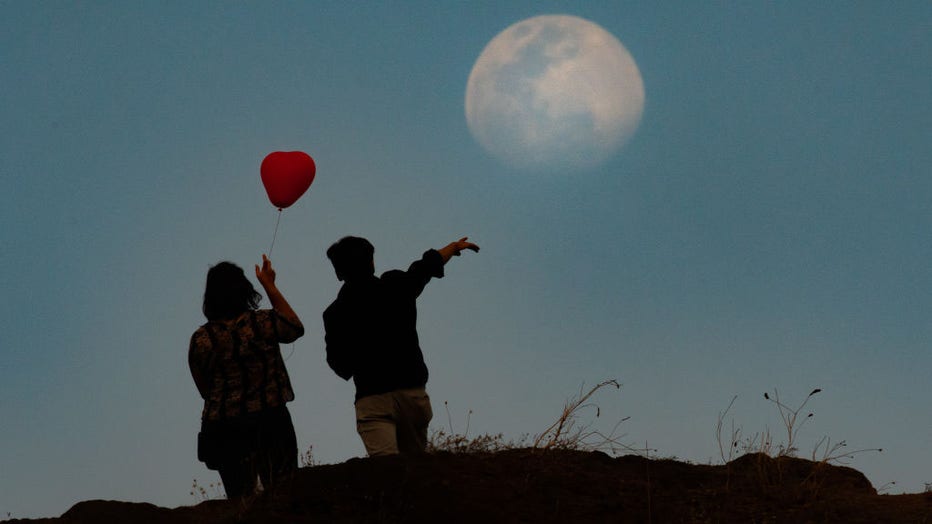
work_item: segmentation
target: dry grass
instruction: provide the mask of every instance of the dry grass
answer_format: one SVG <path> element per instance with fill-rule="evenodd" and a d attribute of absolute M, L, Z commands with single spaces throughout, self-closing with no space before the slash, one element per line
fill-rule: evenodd
<path fill-rule="evenodd" d="M 798 451 L 796 444 L 796 438 L 800 429 L 814 415 L 811 411 L 797 425 L 797 420 L 800 412 L 807 403 L 811 397 L 821 392 L 821 389 L 817 388 L 810 392 L 800 405 L 795 409 L 790 408 L 780 401 L 778 391 L 774 388 L 774 396 L 770 397 L 768 393 L 764 392 L 764 398 L 772 403 L 777 407 L 787 434 L 787 439 L 785 444 L 778 445 L 778 450 L 776 456 L 795 456 Z"/>
<path fill-rule="evenodd" d="M 599 405 L 589 401 L 599 390 L 611 386 L 620 389 L 621 384 L 613 379 L 599 383 L 584 393 L 582 385 L 578 394 L 565 402 L 562 412 L 555 422 L 541 433 L 535 436 L 532 447 L 536 449 L 563 449 L 587 451 L 599 451 L 615 454 L 624 451 L 642 454 L 647 450 L 640 450 L 622 442 L 623 434 L 618 434 L 618 428 L 631 417 L 625 417 L 616 422 L 612 430 L 606 433 L 594 428 L 594 419 L 600 417 L 601 411 Z M 585 411 L 591 413 L 594 409 L 594 417 L 585 422 L 583 418 Z"/>
<path fill-rule="evenodd" d="M 505 439 L 502 433 L 494 434 L 484 434 L 473 437 L 469 437 L 469 430 L 470 422 L 473 411 L 469 410 L 466 417 L 464 433 L 455 432 L 448 404 L 445 400 L 444 404 L 447 416 L 448 424 L 447 429 L 439 429 L 432 432 L 429 437 L 426 452 L 431 453 L 443 452 L 456 453 L 490 453 L 522 447 L 525 441 L 523 437 L 517 441 Z"/>
<path fill-rule="evenodd" d="M 313 445 L 309 445 L 306 451 L 299 456 L 300 467 L 313 467 L 319 465 L 319 464 L 314 457 L 313 452 Z"/>
<path fill-rule="evenodd" d="M 508 449 L 513 449 L 522 446 L 512 441 L 506 441 L 501 433 L 492 435 L 486 434 L 470 437 L 465 434 L 448 433 L 443 429 L 432 432 L 427 445 L 427 453 L 447 452 L 452 453 L 492 453 Z"/>
<path fill-rule="evenodd" d="M 799 449 L 797 444 L 799 432 L 808 420 L 814 417 L 814 413 L 810 412 L 806 413 L 803 409 L 812 397 L 823 390 L 817 388 L 812 390 L 797 407 L 793 408 L 781 402 L 778 391 L 774 389 L 773 396 L 765 392 L 763 397 L 776 407 L 781 418 L 785 434 L 785 441 L 775 444 L 769 428 L 749 436 L 742 436 L 742 428 L 735 425 L 734 419 L 731 420 L 729 433 L 725 434 L 725 419 L 738 396 L 734 396 L 726 409 L 719 413 L 715 434 L 723 464 L 730 462 L 740 454 L 759 453 L 772 457 L 797 456 Z M 824 436 L 815 444 L 811 457 L 811 461 L 826 463 L 842 463 L 860 453 L 871 451 L 882 452 L 882 448 L 866 448 L 854 450 L 847 450 L 847 443 L 843 440 L 833 443 L 829 437 Z M 800 418 L 801 413 L 805 414 Z"/>
<path fill-rule="evenodd" d="M 193 479 L 191 488 L 190 495 L 195 498 L 196 503 L 200 503 L 209 500 L 225 499 L 226 497 L 221 481 L 212 482 L 205 487 L 199 484 L 197 479 Z"/>
<path fill-rule="evenodd" d="M 618 433 L 619 426 L 630 417 L 624 417 L 615 424 L 611 431 L 606 433 L 593 427 L 595 420 L 601 416 L 601 408 L 590 400 L 599 390 L 612 386 L 619 390 L 621 386 L 615 379 L 601 382 L 587 391 L 581 386 L 578 394 L 566 401 L 559 417 L 541 433 L 535 435 L 528 446 L 528 436 L 524 435 L 517 440 L 506 440 L 502 434 L 485 434 L 474 437 L 469 437 L 469 426 L 472 410 L 467 413 L 464 433 L 459 433 L 454 430 L 447 402 L 444 402 L 448 420 L 448 429 L 435 430 L 430 436 L 427 448 L 428 452 L 436 452 L 440 451 L 458 453 L 494 452 L 522 447 L 544 450 L 556 449 L 563 450 L 600 451 L 615 454 L 624 451 L 643 455 L 647 451 L 638 449 L 621 441 L 624 435 Z M 591 418 L 583 419 L 588 414 L 593 414 Z"/>

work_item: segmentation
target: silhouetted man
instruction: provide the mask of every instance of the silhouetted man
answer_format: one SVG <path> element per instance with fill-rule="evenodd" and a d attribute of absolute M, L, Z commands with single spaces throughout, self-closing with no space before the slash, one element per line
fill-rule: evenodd
<path fill-rule="evenodd" d="M 343 380 L 353 379 L 356 387 L 355 404 L 358 431 L 369 456 L 423 452 L 426 446 L 428 425 L 432 417 L 430 402 L 425 389 L 428 373 L 419 344 L 416 328 L 416 300 L 431 278 L 443 278 L 444 264 L 465 249 L 479 252 L 479 247 L 463 238 L 437 250 L 428 250 L 405 271 L 397 270 L 387 271 L 377 278 L 374 267 L 374 246 L 364 238 L 348 236 L 329 247 L 327 255 L 334 267 L 338 279 L 344 282 L 336 299 L 323 313 L 328 364 Z"/>

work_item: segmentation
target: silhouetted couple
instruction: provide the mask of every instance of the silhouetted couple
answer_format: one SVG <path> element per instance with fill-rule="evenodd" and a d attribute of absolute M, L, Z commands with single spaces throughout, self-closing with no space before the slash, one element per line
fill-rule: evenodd
<path fill-rule="evenodd" d="M 304 334 L 304 326 L 275 284 L 275 272 L 265 254 L 261 266 L 255 265 L 256 277 L 266 294 L 273 309 L 257 309 L 261 298 L 238 265 L 222 261 L 208 271 L 202 310 L 208 321 L 193 333 L 189 349 L 189 367 L 204 402 L 201 430 L 198 437 L 198 457 L 210 469 L 218 470 L 229 499 L 254 494 L 259 478 L 267 490 L 297 470 L 297 446 L 295 432 L 286 403 L 295 398 L 279 344 L 292 342 Z M 438 250 L 430 249 L 406 271 L 394 270 L 375 276 L 373 246 L 366 239 L 346 236 L 328 249 L 327 255 L 343 285 L 335 301 L 324 312 L 327 363 L 341 378 L 354 380 L 357 429 L 369 456 L 399 453 L 416 453 L 424 451 L 432 412 L 425 388 L 428 377 L 416 331 L 416 300 L 431 278 L 442 278 L 444 264 L 465 249 L 479 251 L 479 247 L 463 238 Z"/>

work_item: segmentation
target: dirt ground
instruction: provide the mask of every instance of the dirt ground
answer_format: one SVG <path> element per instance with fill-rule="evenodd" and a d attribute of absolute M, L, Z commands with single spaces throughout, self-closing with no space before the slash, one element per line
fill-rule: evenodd
<path fill-rule="evenodd" d="M 77 504 L 59 518 L 12 522 L 57 523 L 86 523 L 129 522 L 140 524 L 173 523 L 442 522 L 569 522 L 701 523 L 726 522 L 755 523 L 932 523 L 932 493 L 879 496 L 864 476 L 854 469 L 786 457 L 776 459 L 763 455 L 746 455 L 724 466 L 698 465 L 669 460 L 651 460 L 634 455 L 615 458 L 596 452 L 515 449 L 494 453 L 464 454 L 439 453 L 415 457 L 391 457 L 349 460 L 345 463 L 302 468 L 292 482 L 273 494 L 265 494 L 245 503 L 215 500 L 169 510 L 149 504 L 106 501 L 86 501 Z"/>

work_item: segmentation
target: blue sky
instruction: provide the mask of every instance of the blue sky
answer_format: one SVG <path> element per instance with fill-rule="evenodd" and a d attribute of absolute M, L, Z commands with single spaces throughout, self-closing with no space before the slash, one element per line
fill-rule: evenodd
<path fill-rule="evenodd" d="M 932 480 L 932 413 L 929 406 L 932 188 L 932 6 L 926 2 L 719 3 L 537 2 L 408 2 L 351 3 L 7 2 L 0 7 L 0 168 L 2 287 L 0 442 L 0 517 L 57 516 L 82 499 L 140 500 L 170 507 L 192 503 L 191 480 L 205 486 L 218 478 L 196 461 L 194 446 L 201 403 L 186 366 L 187 339 L 201 322 L 200 301 L 207 267 L 224 259 L 250 268 L 269 247 L 277 213 L 267 200 L 259 178 L 259 162 L 272 150 L 304 150 L 315 158 L 319 172 L 310 192 L 283 213 L 273 256 L 281 287 L 307 325 L 307 335 L 284 350 L 298 399 L 291 406 L 302 450 L 313 444 L 316 459 L 333 464 L 364 453 L 353 425 L 352 387 L 325 368 L 321 313 L 339 290 L 324 250 L 343 234 L 363 235 L 375 244 L 378 270 L 404 266 L 426 249 L 468 234 L 483 250 L 451 261 L 444 279 L 431 283 L 420 301 L 420 336 L 429 367 L 436 428 L 447 428 L 446 400 L 455 430 L 482 433 L 533 434 L 546 428 L 581 385 L 616 377 L 624 387 L 598 396 L 602 428 L 630 415 L 620 429 L 629 443 L 697 462 L 719 461 L 714 431 L 718 415 L 738 395 L 730 414 L 746 433 L 783 431 L 777 412 L 762 396 L 775 388 L 793 406 L 815 387 L 824 389 L 806 407 L 815 413 L 798 436 L 803 457 L 824 436 L 884 452 L 861 454 L 851 462 L 879 488 L 916 493 Z M 490 39 L 518 20 L 541 14 L 569 14 L 596 22 L 623 42 L 641 68 L 647 100 L 640 128 L 625 148 L 596 170 L 545 175 L 514 171 L 490 158 L 470 136 L 462 109 L 469 69 Z"/>

